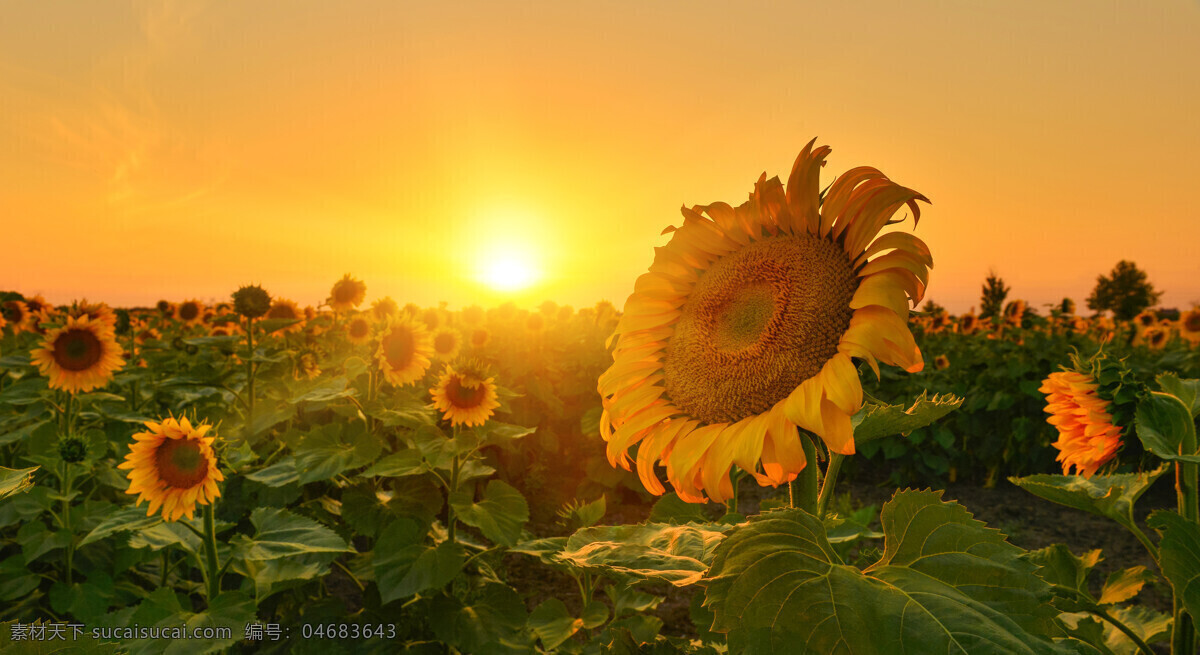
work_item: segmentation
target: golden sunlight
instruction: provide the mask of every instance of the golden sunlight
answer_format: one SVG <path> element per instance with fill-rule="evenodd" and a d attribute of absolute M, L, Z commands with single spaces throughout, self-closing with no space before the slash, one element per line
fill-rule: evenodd
<path fill-rule="evenodd" d="M 515 291 L 529 286 L 536 278 L 535 272 L 528 262 L 512 255 L 503 255 L 486 263 L 480 280 L 494 289 L 501 291 Z"/>

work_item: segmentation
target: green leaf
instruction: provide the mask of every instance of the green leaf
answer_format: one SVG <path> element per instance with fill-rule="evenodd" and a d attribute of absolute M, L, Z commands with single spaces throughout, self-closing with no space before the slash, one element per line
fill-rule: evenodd
<path fill-rule="evenodd" d="M 1193 418 L 1200 416 L 1200 380 L 1194 379 L 1180 379 L 1176 374 L 1167 372 L 1157 376 L 1156 381 L 1163 391 L 1178 398 L 1184 405 L 1188 407 Z"/>
<path fill-rule="evenodd" d="M 197 613 L 182 611 L 160 620 L 157 625 L 164 628 L 185 626 L 190 636 L 198 628 L 226 628 L 230 636 L 226 638 L 216 638 L 202 639 L 182 638 L 169 640 L 155 639 L 138 640 L 130 644 L 132 653 L 136 655 L 143 653 L 161 653 L 165 655 L 195 655 L 220 651 L 230 648 L 244 638 L 245 625 L 256 621 L 255 603 L 252 599 L 238 591 L 224 591 L 211 601 L 206 611 Z"/>
<path fill-rule="evenodd" d="M 72 533 L 68 530 L 49 530 L 44 523 L 37 521 L 23 525 L 18 531 L 16 540 L 21 546 L 24 559 L 27 564 L 32 563 L 45 554 L 65 547 L 71 543 Z"/>
<path fill-rule="evenodd" d="M 523 599 L 516 591 L 504 584 L 495 582 L 483 585 L 482 589 L 466 602 L 452 596 L 440 595 L 433 600 L 429 620 L 435 634 L 440 640 L 457 648 L 461 652 L 482 655 L 494 655 L 531 652 L 532 636 L 525 632 L 527 614 Z"/>
<path fill-rule="evenodd" d="M 1112 604 L 1124 602 L 1136 596 L 1146 584 L 1154 581 L 1156 576 L 1144 566 L 1136 566 L 1111 573 L 1107 579 L 1103 588 L 1098 603 L 1103 604 Z"/>
<path fill-rule="evenodd" d="M 260 604 L 267 598 L 276 593 L 319 577 L 328 572 L 331 564 L 338 555 L 331 553 L 319 553 L 267 560 L 252 560 L 236 559 L 232 567 L 244 576 L 254 581 L 255 603 Z"/>
<path fill-rule="evenodd" d="M 594 525 L 601 520 L 606 512 L 606 498 L 603 494 L 596 500 L 578 507 L 573 511 L 581 527 L 589 527 Z"/>
<path fill-rule="evenodd" d="M 638 614 L 652 610 L 666 599 L 662 596 L 657 596 L 639 591 L 632 585 L 611 584 L 604 588 L 613 605 L 613 617 L 619 618 L 627 614 Z"/>
<path fill-rule="evenodd" d="M 602 601 L 596 600 L 591 600 L 584 608 L 581 618 L 584 627 L 590 629 L 598 627 L 606 622 L 608 618 L 608 608 Z"/>
<path fill-rule="evenodd" d="M 896 434 L 907 434 L 918 428 L 924 427 L 933 423 L 961 406 L 963 399 L 950 394 L 936 395 L 928 399 L 924 391 L 907 410 L 900 404 L 893 405 L 867 404 L 852 417 L 855 444 L 860 444 Z"/>
<path fill-rule="evenodd" d="M 236 557 L 245 560 L 269 560 L 315 553 L 330 553 L 353 552 L 346 542 L 331 529 L 311 519 L 296 515 L 287 510 L 261 507 L 251 511 L 250 520 L 257 530 L 252 540 L 240 534 L 231 542 Z"/>
<path fill-rule="evenodd" d="M 1137 435 L 1146 449 L 1163 459 L 1191 462 L 1200 462 L 1200 456 L 1195 453 L 1180 453 L 1181 443 L 1195 443 L 1195 427 L 1189 407 L 1181 400 L 1173 395 L 1157 392 L 1152 392 L 1138 404 L 1135 421 Z"/>
<path fill-rule="evenodd" d="M 1046 604 L 1050 588 L 1034 574 L 1035 565 L 1021 559 L 1022 551 L 1008 543 L 998 531 L 986 528 L 957 503 L 940 502 L 941 492 L 898 492 L 880 513 L 886 543 L 882 558 L 864 571 L 841 563 L 825 536 L 821 521 L 801 510 L 785 510 L 759 515 L 729 535 L 718 548 L 707 582 L 706 603 L 715 609 L 714 630 L 729 633 L 729 652 L 782 653 L 953 653 L 972 655 L 1072 652 L 1050 640 L 1057 611 Z"/>
<path fill-rule="evenodd" d="M 273 318 L 275 319 L 262 319 L 255 322 L 253 326 L 264 334 L 269 334 L 297 323 L 301 321 L 298 319 Z"/>
<path fill-rule="evenodd" d="M 407 518 L 399 518 L 391 523 L 380 535 L 373 552 L 373 566 L 382 604 L 409 596 L 425 590 L 441 588 L 455 578 L 462 569 L 466 560 L 462 546 L 447 540 L 436 546 L 425 542 L 425 530 L 416 522 Z"/>
<path fill-rule="evenodd" d="M 325 403 L 344 398 L 356 396 L 358 392 L 352 388 L 348 388 L 348 381 L 342 377 L 322 379 L 304 386 L 296 391 L 295 395 L 288 399 L 289 404 L 297 404 L 305 402 L 316 403 Z"/>
<path fill-rule="evenodd" d="M 555 597 L 543 602 L 531 612 L 528 618 L 528 625 L 541 641 L 544 648 L 548 651 L 552 651 L 576 633 L 583 625 L 583 620 L 571 616 L 563 602 Z"/>
<path fill-rule="evenodd" d="M 450 503 L 459 519 L 464 523 L 480 529 L 489 540 L 507 546 L 515 545 L 520 537 L 523 526 L 529 519 L 529 508 L 527 502 L 517 489 L 500 480 L 492 480 L 487 485 L 482 502 L 474 503 L 466 492 L 457 492 L 451 496 Z"/>
<path fill-rule="evenodd" d="M 642 579 L 666 581 L 676 586 L 686 586 L 698 582 L 708 568 L 717 545 L 734 526 L 713 524 L 703 525 L 673 525 L 646 523 L 634 525 L 600 526 L 581 529 L 569 537 L 559 559 L 575 567 L 594 570 L 623 581 Z"/>
<path fill-rule="evenodd" d="M 162 522 L 161 516 L 157 514 L 148 516 L 145 507 L 130 506 L 115 511 L 106 518 L 89 533 L 84 538 L 78 545 L 81 547 L 100 540 L 117 533 L 129 531 L 140 531 Z"/>
<path fill-rule="evenodd" d="M 1159 564 L 1162 572 L 1174 589 L 1175 597 L 1181 599 L 1187 610 L 1193 617 L 1200 616 L 1200 526 L 1184 518 L 1175 512 L 1163 510 L 1154 512 L 1148 517 L 1147 524 L 1161 532 L 1162 536 L 1159 546 Z"/>
<path fill-rule="evenodd" d="M 129 538 L 129 546 L 133 548 L 149 548 L 153 550 L 159 550 L 166 547 L 177 544 L 190 553 L 196 553 L 200 552 L 202 545 L 201 539 L 191 531 L 177 523 L 159 523 L 134 532 Z"/>
<path fill-rule="evenodd" d="M 40 576 L 30 571 L 22 555 L 18 553 L 0 562 L 0 601 L 12 602 L 22 598 L 39 587 Z"/>
<path fill-rule="evenodd" d="M 295 457 L 289 455 L 282 458 L 274 464 L 244 476 L 248 479 L 273 488 L 283 487 L 289 484 L 299 482 L 299 474 L 297 470 Z"/>
<path fill-rule="evenodd" d="M 1143 606 L 1136 605 L 1129 607 L 1114 607 L 1109 609 L 1109 613 L 1115 618 L 1123 623 L 1148 644 L 1169 640 L 1173 623 L 1172 617 Z M 1104 621 L 1105 644 L 1113 653 L 1138 653 L 1137 647 L 1132 640 L 1117 628 Z"/>
<path fill-rule="evenodd" d="M 32 485 L 32 473 L 41 467 L 36 466 L 34 467 L 19 469 L 11 469 L 0 466 L 0 499 L 13 495 L 27 491 Z"/>
<path fill-rule="evenodd" d="M 536 431 L 536 427 L 527 427 L 489 421 L 482 426 L 473 428 L 481 443 L 487 445 L 507 445 L 514 441 L 532 434 Z"/>
<path fill-rule="evenodd" d="M 377 461 L 365 471 L 359 474 L 362 477 L 401 477 L 423 473 L 428 470 L 424 465 L 421 453 L 415 449 L 407 449 L 387 456 Z"/>
<path fill-rule="evenodd" d="M 1153 471 L 1134 474 L 1096 475 L 1090 477 L 1040 474 L 1021 478 L 1009 477 L 1009 481 L 1043 499 L 1110 518 L 1130 529 L 1136 526 L 1133 515 L 1134 505 L 1138 499 L 1169 467 L 1165 465 Z"/>
<path fill-rule="evenodd" d="M 1101 549 L 1095 549 L 1087 552 L 1080 556 L 1075 556 L 1065 544 L 1055 544 L 1027 553 L 1026 559 L 1041 567 L 1036 574 L 1052 586 L 1084 594 L 1086 598 L 1091 598 L 1086 581 L 1089 573 L 1101 560 Z M 1066 597 L 1073 599 L 1077 594 L 1067 592 Z"/>
<path fill-rule="evenodd" d="M 662 496 L 653 506 L 648 520 L 652 523 L 668 523 L 672 524 L 705 523 L 709 522 L 703 511 L 703 505 L 685 502 L 673 491 Z"/>

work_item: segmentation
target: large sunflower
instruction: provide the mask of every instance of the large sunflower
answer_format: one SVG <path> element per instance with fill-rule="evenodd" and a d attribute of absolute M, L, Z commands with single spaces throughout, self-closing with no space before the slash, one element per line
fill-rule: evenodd
<path fill-rule="evenodd" d="M 822 199 L 818 174 L 830 149 L 809 143 L 798 156 L 785 190 L 778 178 L 760 177 L 748 201 L 735 209 L 724 203 L 682 209 L 685 220 L 665 247 L 659 248 L 649 271 L 638 279 L 615 331 L 614 365 L 598 380 L 604 407 L 601 424 L 611 463 L 630 469 L 627 449 L 640 442 L 636 467 L 645 486 L 655 494 L 665 491 L 653 469 L 660 460 L 681 499 L 722 501 L 733 494 L 728 472 L 735 463 L 765 486 L 791 481 L 806 464 L 796 426 L 819 436 L 833 453 L 852 454 L 855 450 L 851 418 L 862 406 L 862 388 L 852 357 L 864 359 L 878 375 L 879 361 L 914 372 L 923 369 L 923 360 L 906 323 L 910 305 L 921 301 L 932 261 L 927 245 L 907 233 L 894 232 L 875 238 L 896 211 L 907 204 L 919 220 L 918 200 L 929 201 L 916 191 L 897 185 L 873 167 L 854 168 L 836 179 Z"/>
<path fill-rule="evenodd" d="M 376 355 L 386 379 L 394 385 L 401 386 L 413 383 L 419 380 L 431 364 L 430 358 L 433 354 L 432 337 L 423 324 L 408 317 L 397 319 L 391 319 L 386 330 L 382 334 Z"/>
<path fill-rule="evenodd" d="M 68 317 L 65 325 L 48 331 L 41 343 L 41 347 L 31 352 L 32 361 L 49 380 L 50 387 L 74 393 L 105 386 L 112 378 L 114 372 L 124 366 L 123 351 L 110 327 L 97 319 L 81 317 Z"/>
<path fill-rule="evenodd" d="M 435 406 L 453 426 L 463 424 L 468 426 L 483 425 L 499 406 L 497 390 L 492 377 L 488 377 L 483 367 L 477 364 L 470 363 L 459 366 L 458 370 L 448 364 L 435 386 L 430 391 Z"/>
<path fill-rule="evenodd" d="M 159 423 L 145 422 L 148 431 L 134 434 L 130 452 L 117 468 L 129 470 L 130 485 L 126 493 L 139 495 L 136 504 L 140 505 L 145 500 L 149 501 L 147 516 L 153 515 L 161 506 L 163 520 L 174 521 L 184 516 L 192 519 L 197 504 L 207 505 L 221 495 L 216 483 L 224 479 L 217 466 L 217 459 L 212 447 L 213 436 L 205 436 L 212 426 L 202 423 L 193 427 L 187 418 L 180 419 L 168 418 Z"/>

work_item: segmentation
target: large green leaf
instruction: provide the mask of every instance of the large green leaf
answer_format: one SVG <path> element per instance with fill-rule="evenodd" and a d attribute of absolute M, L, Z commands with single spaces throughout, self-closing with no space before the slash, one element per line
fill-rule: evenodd
<path fill-rule="evenodd" d="M 382 447 L 378 439 L 366 431 L 358 421 L 346 425 L 334 423 L 322 427 L 304 436 L 295 449 L 295 466 L 302 484 L 332 478 L 346 469 L 361 466 L 377 459 Z"/>
<path fill-rule="evenodd" d="M 664 494 L 653 506 L 649 518 L 650 523 L 670 523 L 675 524 L 698 523 L 706 523 L 710 521 L 703 511 L 704 506 L 696 503 L 689 503 L 683 500 L 674 491 Z"/>
<path fill-rule="evenodd" d="M 1133 512 L 1135 502 L 1169 467 L 1164 465 L 1153 471 L 1134 474 L 1096 475 L 1090 477 L 1041 474 L 1022 477 L 1009 477 L 1009 481 L 1043 499 L 1110 518 L 1128 528 L 1135 527 Z"/>
<path fill-rule="evenodd" d="M 252 539 L 238 534 L 231 543 L 237 558 L 247 560 L 270 560 L 307 554 L 353 552 L 352 548 L 331 529 L 311 519 L 293 514 L 289 510 L 261 507 L 251 511 L 250 520 L 257 530 Z"/>
<path fill-rule="evenodd" d="M 827 540 L 822 522 L 801 510 L 781 510 L 757 516 L 729 535 L 718 548 L 707 582 L 706 603 L 715 609 L 714 630 L 728 633 L 730 652 L 847 654 L 952 653 L 971 655 L 1073 652 L 1051 641 L 1056 610 L 1043 603 L 1050 597 L 1048 585 L 1034 574 L 1036 566 L 1021 558 L 1023 551 L 1007 542 L 998 531 L 986 528 L 958 504 L 940 502 L 941 492 L 898 492 L 880 513 L 886 543 L 882 558 L 864 571 L 842 563 Z"/>
<path fill-rule="evenodd" d="M 469 494 L 460 492 L 453 494 L 450 499 L 450 503 L 459 519 L 464 523 L 480 529 L 489 540 L 507 546 L 515 545 L 520 537 L 523 526 L 529 519 L 529 507 L 524 497 L 512 486 L 500 480 L 493 480 L 488 483 L 484 493 L 484 499 L 478 502 L 473 502 Z"/>
<path fill-rule="evenodd" d="M 440 595 L 434 599 L 429 616 L 431 626 L 439 639 L 465 653 L 480 655 L 503 655 L 532 652 L 532 635 L 525 630 L 527 617 L 524 601 L 516 591 L 504 584 L 492 582 L 485 585 L 464 602 L 453 596 Z"/>
<path fill-rule="evenodd" d="M 25 491 L 32 486 L 32 473 L 40 467 L 34 467 L 19 469 L 11 469 L 0 466 L 0 499 Z"/>
<path fill-rule="evenodd" d="M 1149 644 L 1167 640 L 1170 636 L 1173 620 L 1171 616 L 1140 605 L 1110 608 L 1109 614 L 1128 627 L 1144 641 Z M 1114 653 L 1139 653 L 1138 647 L 1127 635 L 1109 623 L 1103 622 L 1105 645 Z"/>
<path fill-rule="evenodd" d="M 145 506 L 131 506 L 116 510 L 106 518 L 89 533 L 84 538 L 78 545 L 81 547 L 100 540 L 113 534 L 129 531 L 139 531 L 158 524 L 162 520 L 159 514 L 147 516 L 147 510 Z"/>
<path fill-rule="evenodd" d="M 226 650 L 244 639 L 246 625 L 257 620 L 254 601 L 242 593 L 235 591 L 225 591 L 213 599 L 205 611 L 197 613 L 184 610 L 160 620 L 156 625 L 162 628 L 182 629 L 187 631 L 187 636 L 170 640 L 158 639 L 144 639 L 130 643 L 130 652 L 135 655 L 158 653 L 165 655 L 198 655 Z M 188 638 L 201 628 L 225 628 L 224 636 L 206 639 Z"/>
<path fill-rule="evenodd" d="M 1159 563 L 1161 571 L 1170 583 L 1177 598 L 1182 600 L 1188 612 L 1194 617 L 1200 617 L 1200 526 L 1184 518 L 1174 511 L 1165 510 L 1152 513 L 1146 522 L 1149 526 L 1160 531 L 1162 536 L 1159 546 Z"/>
<path fill-rule="evenodd" d="M 1175 373 L 1163 373 L 1157 376 L 1156 381 L 1163 391 L 1176 397 L 1188 407 L 1193 418 L 1200 416 L 1200 380 L 1194 379 L 1180 379 Z"/>
<path fill-rule="evenodd" d="M 562 601 L 556 598 L 552 598 L 543 602 L 530 613 L 528 620 L 529 627 L 538 637 L 547 651 L 552 651 L 583 627 L 583 620 L 572 616 Z"/>
<path fill-rule="evenodd" d="M 559 557 L 563 562 L 576 567 L 597 570 L 604 574 L 624 580 L 647 579 L 665 581 L 677 586 L 686 586 L 699 581 L 709 567 L 718 544 L 733 526 L 720 524 L 695 525 L 675 525 L 648 523 L 634 525 L 600 526 L 581 529 L 568 538 L 565 548 Z"/>
<path fill-rule="evenodd" d="M 1054 544 L 1047 547 L 1027 553 L 1025 558 L 1041 567 L 1036 573 L 1053 587 L 1060 588 L 1065 597 L 1073 599 L 1081 593 L 1090 599 L 1087 583 L 1088 574 L 1102 559 L 1100 549 L 1091 550 L 1080 556 L 1074 555 L 1065 544 Z"/>
<path fill-rule="evenodd" d="M 868 403 L 852 417 L 855 444 L 860 444 L 877 439 L 898 434 L 907 434 L 918 428 L 924 427 L 933 423 L 961 406 L 963 399 L 950 394 L 936 395 L 929 398 L 923 392 L 907 410 L 902 404 L 888 405 Z"/>
<path fill-rule="evenodd" d="M 425 542 L 426 530 L 415 521 L 402 517 L 392 522 L 379 536 L 373 554 L 373 566 L 382 604 L 426 590 L 441 588 L 451 581 L 462 569 L 466 561 L 464 548 L 448 540 L 436 545 Z"/>
<path fill-rule="evenodd" d="M 1190 407 L 1177 397 L 1166 393 L 1152 392 L 1138 404 L 1135 421 L 1137 435 L 1146 449 L 1163 459 L 1191 462 L 1200 462 L 1200 456 L 1192 452 L 1180 453 L 1181 443 L 1196 443 L 1195 427 Z"/>
<path fill-rule="evenodd" d="M 256 560 L 236 559 L 233 568 L 254 582 L 255 596 L 255 603 L 259 604 L 273 594 L 316 578 L 328 572 L 331 563 L 338 556 L 334 553 L 318 553 L 266 560 Z"/>
<path fill-rule="evenodd" d="M 244 476 L 248 479 L 273 488 L 281 487 L 300 481 L 295 458 L 289 455 L 282 458 L 274 464 Z"/>
<path fill-rule="evenodd" d="M 421 452 L 415 449 L 406 449 L 381 458 L 359 475 L 363 477 L 400 477 L 419 474 L 428 470 L 424 464 Z"/>

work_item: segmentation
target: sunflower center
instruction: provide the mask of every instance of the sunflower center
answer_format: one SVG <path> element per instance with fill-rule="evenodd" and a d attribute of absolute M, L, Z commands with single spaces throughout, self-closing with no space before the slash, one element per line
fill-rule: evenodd
<path fill-rule="evenodd" d="M 412 333 L 406 329 L 396 329 L 382 339 L 382 343 L 385 357 L 392 368 L 398 370 L 406 368 L 415 353 L 415 345 Z"/>
<path fill-rule="evenodd" d="M 202 451 L 199 443 L 186 439 L 165 439 L 154 454 L 159 477 L 171 487 L 182 489 L 188 489 L 204 481 L 208 474 L 209 460 Z"/>
<path fill-rule="evenodd" d="M 103 346 L 99 339 L 92 331 L 85 329 L 70 329 L 62 333 L 54 342 L 53 355 L 56 362 L 60 367 L 69 371 L 82 371 L 91 368 L 101 359 L 103 352 Z"/>
<path fill-rule="evenodd" d="M 700 277 L 684 305 L 666 349 L 665 386 L 671 401 L 690 415 L 709 424 L 738 420 L 767 410 L 806 380 L 816 375 L 833 355 L 854 311 L 848 306 L 859 282 L 850 261 L 838 244 L 810 235 L 776 237 L 757 241 L 718 260 Z"/>
<path fill-rule="evenodd" d="M 486 390 L 483 384 L 477 384 L 473 386 L 462 385 L 460 377 L 454 376 L 449 381 L 446 388 L 446 396 L 453 406 L 459 409 L 471 409 L 481 404 L 486 394 Z"/>
<path fill-rule="evenodd" d="M 447 333 L 443 333 L 436 336 L 434 342 L 435 349 L 439 354 L 443 354 L 451 352 L 454 349 L 456 342 L 454 335 Z"/>
<path fill-rule="evenodd" d="M 356 294 L 355 286 L 351 283 L 343 282 L 339 282 L 336 286 L 333 292 L 334 301 L 341 303 L 352 303 Z"/>

